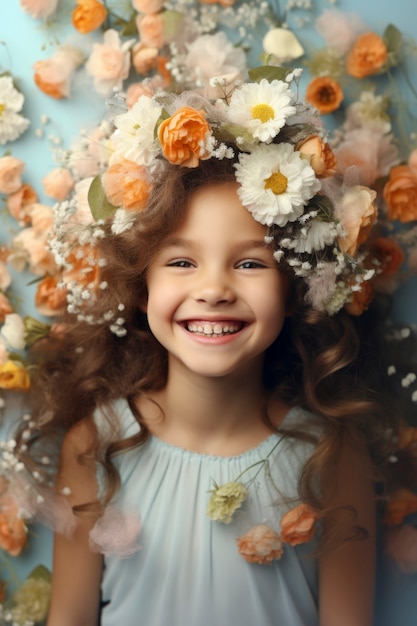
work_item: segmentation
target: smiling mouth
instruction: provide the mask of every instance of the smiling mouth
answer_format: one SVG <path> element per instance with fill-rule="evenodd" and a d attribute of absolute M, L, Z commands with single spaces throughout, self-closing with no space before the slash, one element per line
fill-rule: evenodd
<path fill-rule="evenodd" d="M 185 329 L 189 332 L 203 336 L 217 336 L 215 337 L 234 334 L 240 331 L 244 326 L 243 322 L 229 321 L 220 322 L 218 321 L 214 322 L 204 321 L 191 321 L 185 323 Z"/>

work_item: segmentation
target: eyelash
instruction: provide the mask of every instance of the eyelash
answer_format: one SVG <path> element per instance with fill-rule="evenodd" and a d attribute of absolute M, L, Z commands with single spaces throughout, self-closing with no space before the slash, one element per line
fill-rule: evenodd
<path fill-rule="evenodd" d="M 193 265 L 191 262 L 185 259 L 177 259 L 179 260 L 170 261 L 167 265 L 170 267 L 176 267 L 185 268 L 192 267 Z"/>
<path fill-rule="evenodd" d="M 238 269 L 256 269 L 263 268 L 266 266 L 262 262 L 253 260 L 244 260 L 246 261 L 239 262 L 236 267 Z M 170 267 L 188 268 L 194 266 L 192 262 L 185 259 L 179 259 L 171 261 L 167 264 Z"/>

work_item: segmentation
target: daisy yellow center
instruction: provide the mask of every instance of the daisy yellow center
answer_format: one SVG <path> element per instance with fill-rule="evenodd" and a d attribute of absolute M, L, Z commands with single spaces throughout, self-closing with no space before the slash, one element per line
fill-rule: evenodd
<path fill-rule="evenodd" d="M 5 104 L 1 104 L 0 102 L 0 116 L 2 115 L 6 108 L 6 105 Z"/>
<path fill-rule="evenodd" d="M 251 111 L 253 119 L 259 119 L 263 124 L 274 118 L 274 109 L 270 106 L 266 104 L 259 104 L 252 107 Z"/>
<path fill-rule="evenodd" d="M 288 181 L 287 177 L 278 171 L 273 173 L 270 177 L 264 180 L 265 185 L 264 186 L 265 189 L 270 189 L 276 195 L 283 194 L 286 190 Z"/>

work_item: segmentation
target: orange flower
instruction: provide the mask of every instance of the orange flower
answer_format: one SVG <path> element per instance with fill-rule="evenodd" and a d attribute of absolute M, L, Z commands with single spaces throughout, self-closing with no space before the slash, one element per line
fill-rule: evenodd
<path fill-rule="evenodd" d="M 381 274 L 386 276 L 395 274 L 406 258 L 403 250 L 395 240 L 385 237 L 379 237 L 371 241 L 370 248 L 371 256 L 378 261 L 378 272 Z"/>
<path fill-rule="evenodd" d="M 398 220 L 404 223 L 417 220 L 417 177 L 407 165 L 398 165 L 391 168 L 389 179 L 384 188 L 383 192 L 383 196 L 388 208 L 388 217 L 392 220 Z"/>
<path fill-rule="evenodd" d="M 352 76 L 356 78 L 361 79 L 378 73 L 387 61 L 388 53 L 387 48 L 382 38 L 374 32 L 368 32 L 358 37 L 353 47 L 348 54 L 346 60 L 346 71 Z"/>
<path fill-rule="evenodd" d="M 386 553 L 393 558 L 402 572 L 407 573 L 417 573 L 417 528 L 409 525 L 406 525 L 399 528 L 390 529 L 387 534 L 386 547 Z"/>
<path fill-rule="evenodd" d="M 417 512 L 417 495 L 407 488 L 398 488 L 391 496 L 386 508 L 384 517 L 384 521 L 387 526 L 396 526 L 402 524 L 405 517 L 416 512 Z"/>
<path fill-rule="evenodd" d="M 97 0 L 76 0 L 77 7 L 74 10 L 72 16 L 72 23 L 76 30 L 82 34 L 87 34 L 99 28 L 104 22 L 107 16 L 107 9 L 102 3 Z"/>
<path fill-rule="evenodd" d="M 19 517 L 18 510 L 18 504 L 9 493 L 5 493 L 0 498 L 0 547 L 8 552 L 12 556 L 18 556 L 26 545 L 27 541 L 27 528 L 23 520 Z"/>
<path fill-rule="evenodd" d="M 404 449 L 410 446 L 417 445 L 417 427 L 410 427 L 404 424 L 400 426 L 398 436 L 398 449 Z"/>
<path fill-rule="evenodd" d="M 313 537 L 315 533 L 315 529 L 316 515 L 312 507 L 304 503 L 302 503 L 290 510 L 281 518 L 281 537 L 283 542 L 288 543 L 293 546 L 310 541 Z"/>
<path fill-rule="evenodd" d="M 24 183 L 18 190 L 7 197 L 6 204 L 9 212 L 16 220 L 25 224 L 29 224 L 31 220 L 30 216 L 26 209 L 32 204 L 36 203 L 38 199 L 37 193 L 31 185 Z"/>
<path fill-rule="evenodd" d="M 188 167 L 197 167 L 199 163 L 199 159 L 207 158 L 202 145 L 210 131 L 210 127 L 205 119 L 204 114 L 188 106 L 179 109 L 169 118 L 162 122 L 158 131 L 159 139 L 162 150 L 165 156 L 171 163 Z"/>
<path fill-rule="evenodd" d="M 93 286 L 97 286 L 99 275 L 99 268 L 98 261 L 99 257 L 98 252 L 92 245 L 78 245 L 73 248 L 67 258 L 67 262 L 70 267 L 63 272 L 63 278 L 68 283 L 75 282 L 86 287 Z"/>
<path fill-rule="evenodd" d="M 5 319 L 5 316 L 13 312 L 13 309 L 8 298 L 7 297 L 4 293 L 0 292 L 0 323 L 4 323 Z"/>
<path fill-rule="evenodd" d="M 310 158 L 310 164 L 314 171 L 317 177 L 323 177 L 332 176 L 336 170 L 336 159 L 328 143 L 324 142 L 316 133 L 306 139 L 297 146 L 297 150 L 303 155 L 308 155 Z"/>
<path fill-rule="evenodd" d="M 367 280 L 362 282 L 360 291 L 356 291 L 352 292 L 352 296 L 350 301 L 346 303 L 344 307 L 348 314 L 355 316 L 359 316 L 366 310 L 367 310 L 374 297 L 374 289 L 371 281 Z"/>
<path fill-rule="evenodd" d="M 103 185 L 105 193 L 108 199 L 114 206 L 118 207 L 122 206 L 128 210 L 141 210 L 145 207 L 149 194 L 150 186 L 146 179 L 146 171 L 144 167 L 124 158 L 121 162 L 112 164 L 103 176 Z"/>
<path fill-rule="evenodd" d="M 306 100 L 310 102 L 322 114 L 328 114 L 338 109 L 344 98 L 343 92 L 338 82 L 328 76 L 326 76 L 313 78 L 309 84 L 306 91 Z"/>
<path fill-rule="evenodd" d="M 25 391 L 29 389 L 30 385 L 30 377 L 27 370 L 19 365 L 14 361 L 9 360 L 0 366 L 0 389 L 8 389 Z"/>
<path fill-rule="evenodd" d="M 65 308 L 66 304 L 66 297 L 67 293 L 65 289 L 58 288 L 58 281 L 56 277 L 51 276 L 47 276 L 38 283 L 38 285 L 35 297 L 35 305 L 38 311 L 43 315 L 48 316 L 52 316 L 62 312 Z"/>
<path fill-rule="evenodd" d="M 354 185 L 348 189 L 341 202 L 335 209 L 335 215 L 339 221 L 344 232 L 339 238 L 339 245 L 341 250 L 350 255 L 355 255 L 358 249 L 367 239 L 370 231 L 375 222 L 377 215 L 377 207 L 374 201 L 377 193 L 373 190 L 361 185 Z"/>
<path fill-rule="evenodd" d="M 244 535 L 237 539 L 237 543 L 239 554 L 247 561 L 251 563 L 268 564 L 273 560 L 282 558 L 282 542 L 280 536 L 271 528 L 264 524 L 260 524 L 253 527 Z"/>

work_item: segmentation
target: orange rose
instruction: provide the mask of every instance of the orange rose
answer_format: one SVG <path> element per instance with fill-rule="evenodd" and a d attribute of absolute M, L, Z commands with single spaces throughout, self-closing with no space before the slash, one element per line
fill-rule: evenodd
<path fill-rule="evenodd" d="M 9 493 L 4 493 L 0 499 L 0 547 L 12 556 L 18 556 L 26 545 L 27 541 L 27 528 L 24 522 L 19 516 L 17 503 Z"/>
<path fill-rule="evenodd" d="M 384 521 L 387 526 L 396 526 L 402 524 L 405 517 L 416 512 L 417 512 L 417 495 L 407 488 L 399 488 L 391 495 L 385 511 Z"/>
<path fill-rule="evenodd" d="M 397 220 L 404 223 L 417 220 L 417 177 L 407 165 L 398 165 L 391 168 L 389 179 L 384 188 L 383 192 L 383 196 L 388 208 L 388 217 L 392 220 Z"/>
<path fill-rule="evenodd" d="M 102 3 L 97 0 L 77 0 L 77 6 L 74 10 L 72 16 L 72 23 L 76 30 L 82 34 L 87 34 L 99 28 L 104 22 L 107 16 L 107 9 Z"/>
<path fill-rule="evenodd" d="M 103 188 L 108 199 L 114 206 L 118 207 L 122 206 L 128 210 L 141 210 L 145 207 L 149 194 L 150 186 L 146 179 L 146 172 L 145 168 L 129 160 L 125 159 L 122 161 L 111 165 L 103 177 Z"/>
<path fill-rule="evenodd" d="M 315 533 L 315 529 L 316 515 L 313 508 L 303 502 L 294 508 L 289 510 L 281 519 L 281 537 L 283 542 L 288 543 L 292 546 L 311 541 Z"/>
<path fill-rule="evenodd" d="M 362 314 L 366 310 L 367 310 L 374 297 L 374 289 L 371 281 L 363 281 L 360 286 L 360 290 L 352 292 L 351 300 L 346 303 L 344 307 L 348 314 L 354 316 L 358 316 Z"/>
<path fill-rule="evenodd" d="M 307 155 L 310 159 L 310 164 L 314 171 L 317 177 L 323 177 L 332 176 L 336 170 L 336 159 L 328 143 L 324 142 L 316 133 L 306 139 L 297 146 L 297 150 L 303 155 Z"/>
<path fill-rule="evenodd" d="M 359 79 L 378 73 L 387 61 L 388 53 L 387 48 L 382 38 L 375 33 L 369 32 L 358 37 L 353 47 L 348 54 L 346 60 L 346 71 L 352 76 Z"/>
<path fill-rule="evenodd" d="M 237 539 L 237 543 L 239 554 L 247 561 L 251 563 L 269 564 L 273 560 L 282 558 L 282 542 L 280 536 L 271 528 L 264 524 L 260 524 L 252 528 L 244 535 Z"/>
<path fill-rule="evenodd" d="M 8 389 L 25 391 L 29 389 L 30 385 L 30 377 L 27 370 L 19 365 L 14 361 L 9 360 L 0 366 L 0 389 Z"/>
<path fill-rule="evenodd" d="M 312 79 L 307 88 L 305 98 L 322 114 L 328 114 L 338 109 L 344 98 L 343 92 L 339 83 L 330 77 L 327 76 L 323 77 L 317 77 Z"/>
<path fill-rule="evenodd" d="M 403 250 L 395 240 L 384 237 L 378 237 L 371 242 L 370 247 L 371 256 L 378 261 L 378 273 L 386 276 L 395 274 L 406 258 Z"/>
<path fill-rule="evenodd" d="M 56 277 L 51 276 L 47 276 L 38 283 L 35 299 L 35 305 L 37 309 L 42 315 L 49 316 L 55 315 L 64 311 L 66 304 L 66 297 L 67 293 L 65 289 L 58 288 L 58 281 Z"/>
<path fill-rule="evenodd" d="M 182 107 L 175 112 L 172 116 L 161 123 L 158 132 L 160 144 L 163 152 L 165 156 L 171 163 L 188 167 L 197 167 L 199 163 L 199 159 L 207 158 L 202 145 L 210 131 L 210 127 L 205 119 L 204 114 L 190 107 Z"/>
<path fill-rule="evenodd" d="M 63 279 L 68 283 L 74 281 L 80 285 L 88 286 L 93 285 L 97 286 L 99 277 L 99 270 L 98 261 L 99 257 L 98 252 L 92 245 L 78 245 L 73 248 L 66 260 L 70 267 L 63 272 Z"/>
<path fill-rule="evenodd" d="M 132 51 L 132 63 L 135 69 L 138 74 L 146 75 L 148 73 L 152 70 L 156 68 L 157 64 L 158 54 L 158 48 L 145 46 L 142 42 L 139 42 L 133 46 Z"/>

